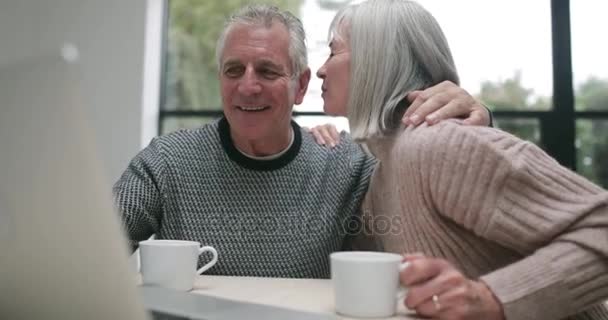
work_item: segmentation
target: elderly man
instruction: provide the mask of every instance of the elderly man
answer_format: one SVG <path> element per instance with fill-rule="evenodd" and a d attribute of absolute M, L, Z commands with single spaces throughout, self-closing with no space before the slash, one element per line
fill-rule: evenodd
<path fill-rule="evenodd" d="M 220 261 L 207 273 L 227 275 L 318 278 L 329 276 L 328 254 L 343 248 L 346 224 L 357 214 L 360 203 L 366 191 L 375 160 L 364 152 L 345 135 L 334 149 L 319 145 L 291 119 L 293 105 L 302 103 L 311 74 L 307 64 L 304 30 L 300 21 L 289 13 L 267 6 L 253 6 L 245 8 L 231 18 L 218 41 L 217 53 L 224 118 L 196 130 L 183 130 L 155 139 L 134 158 L 114 188 L 115 197 L 132 245 L 155 234 L 157 238 L 193 240 L 216 247 Z M 470 113 L 469 105 L 463 104 L 462 90 L 453 91 L 445 96 L 453 100 L 441 103 L 440 99 L 428 99 L 428 103 L 448 104 L 446 113 Z"/>

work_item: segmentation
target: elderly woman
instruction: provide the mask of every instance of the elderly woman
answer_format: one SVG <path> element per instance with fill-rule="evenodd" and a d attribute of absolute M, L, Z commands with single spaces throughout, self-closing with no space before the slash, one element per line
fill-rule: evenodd
<path fill-rule="evenodd" d="M 456 120 L 447 120 L 433 126 L 402 127 L 399 120 L 408 107 L 406 93 L 447 81 L 458 83 L 458 75 L 446 40 L 437 22 L 426 10 L 414 2 L 402 0 L 372 0 L 343 9 L 336 15 L 330 30 L 330 56 L 317 74 L 322 80 L 325 113 L 348 116 L 352 137 L 364 144 L 379 160 L 363 208 L 366 233 L 385 251 L 404 253 L 411 264 L 401 273 L 401 282 L 410 288 L 404 304 L 421 315 L 439 319 L 608 319 L 608 312 L 603 302 L 608 296 L 608 192 L 560 165 L 535 145 L 493 128 L 465 126 Z M 389 229 L 373 230 L 379 217 L 392 223 Z"/>

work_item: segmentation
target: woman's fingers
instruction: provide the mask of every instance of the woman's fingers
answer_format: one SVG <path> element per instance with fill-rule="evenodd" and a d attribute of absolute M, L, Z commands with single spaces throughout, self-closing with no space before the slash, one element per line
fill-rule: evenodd
<path fill-rule="evenodd" d="M 471 113 L 468 118 L 465 119 L 464 122 L 467 125 L 477 125 L 486 126 L 491 124 L 491 118 L 489 110 L 484 107 L 476 110 Z"/>
<path fill-rule="evenodd" d="M 317 143 L 321 145 L 326 145 L 332 147 L 336 146 L 340 141 L 340 136 L 336 128 L 333 124 L 326 124 L 322 125 L 316 126 L 309 130 L 313 135 Z"/>
<path fill-rule="evenodd" d="M 436 319 L 462 320 L 473 319 L 504 320 L 504 314 L 500 302 L 483 282 L 470 280 L 461 272 L 450 264 L 446 259 L 428 258 L 418 254 L 404 256 L 404 260 L 408 261 L 410 265 L 400 273 L 401 282 L 408 287 L 408 293 L 404 302 L 408 309 L 415 310 L 419 315 Z"/>
<path fill-rule="evenodd" d="M 445 292 L 455 289 L 463 287 L 467 285 L 468 279 L 462 275 L 462 274 L 451 266 L 443 269 L 436 277 L 424 282 L 410 287 L 408 291 L 408 296 L 406 300 L 406 305 L 410 308 L 416 308 L 429 300 L 432 300 L 434 295 L 440 295 Z"/>
<path fill-rule="evenodd" d="M 466 310 L 469 308 L 469 304 L 463 302 L 463 296 L 466 295 L 466 290 L 462 287 L 457 287 L 459 288 L 450 289 L 441 293 L 432 295 L 420 304 L 414 309 L 418 314 L 426 317 L 430 317 L 434 319 L 467 319 L 461 317 L 466 314 Z"/>
<path fill-rule="evenodd" d="M 324 140 L 322 132 L 317 128 L 319 127 L 313 127 L 310 131 L 313 135 L 317 144 L 321 145 L 325 145 L 326 143 L 325 138 Z"/>
<path fill-rule="evenodd" d="M 424 257 L 422 258 L 412 258 L 408 267 L 404 271 L 400 273 L 400 281 L 405 286 L 411 286 L 420 284 L 429 280 L 437 276 L 448 264 L 446 260 Z"/>
<path fill-rule="evenodd" d="M 410 262 L 415 260 L 422 259 L 426 258 L 426 257 L 423 253 L 417 252 L 413 253 L 406 253 L 402 254 L 403 257 L 402 262 Z"/>
<path fill-rule="evenodd" d="M 405 111 L 403 118 L 404 123 L 411 115 L 415 113 L 421 102 L 422 101 L 417 101 L 416 98 L 423 92 L 420 90 L 410 92 L 407 96 L 407 100 L 410 102 L 410 106 Z"/>
<path fill-rule="evenodd" d="M 329 132 L 332 137 L 332 139 L 334 143 L 334 145 L 337 145 L 340 141 L 340 135 L 337 129 L 334 125 L 329 125 Z"/>
<path fill-rule="evenodd" d="M 457 118 L 463 118 L 467 119 L 466 124 L 479 125 L 489 125 L 490 119 L 488 110 L 464 89 L 449 81 L 445 81 L 422 91 L 413 91 L 408 94 L 407 98 L 410 104 L 403 117 L 402 122 L 407 125 L 418 125 L 426 121 L 430 126 L 444 119 Z"/>

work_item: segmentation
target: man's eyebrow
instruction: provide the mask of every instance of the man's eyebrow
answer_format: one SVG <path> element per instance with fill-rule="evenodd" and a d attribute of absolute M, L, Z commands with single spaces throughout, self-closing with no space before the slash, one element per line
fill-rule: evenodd
<path fill-rule="evenodd" d="M 271 60 L 266 59 L 262 59 L 257 62 L 256 61 L 256 66 L 259 67 L 268 67 L 272 69 L 275 69 L 283 71 L 283 66 L 275 63 Z"/>
<path fill-rule="evenodd" d="M 239 60 L 235 59 L 229 59 L 223 63 L 222 68 L 224 68 L 238 65 L 242 65 L 242 64 Z"/>

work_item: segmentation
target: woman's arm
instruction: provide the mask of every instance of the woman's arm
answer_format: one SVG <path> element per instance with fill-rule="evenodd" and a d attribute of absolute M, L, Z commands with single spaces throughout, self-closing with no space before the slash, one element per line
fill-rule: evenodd
<path fill-rule="evenodd" d="M 417 150 L 407 150 L 420 156 L 414 161 L 422 177 L 427 175 L 426 183 L 433 203 L 439 212 L 483 238 L 491 240 L 527 256 L 518 262 L 480 277 L 501 302 L 507 319 L 559 319 L 578 312 L 608 297 L 608 192 L 563 167 L 537 147 L 501 131 L 485 128 L 473 129 L 450 123 L 437 127 L 430 127 L 410 135 L 405 147 L 417 146 Z"/>

